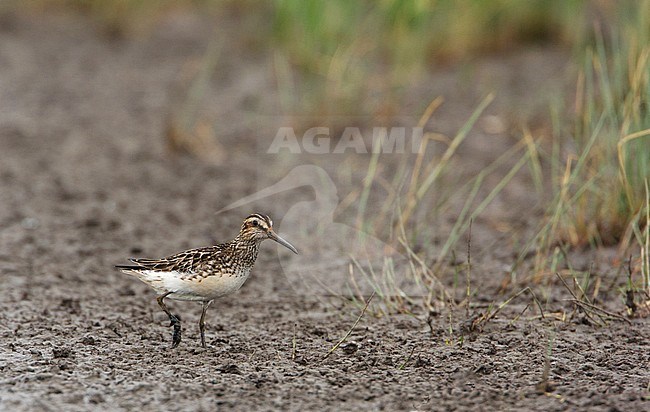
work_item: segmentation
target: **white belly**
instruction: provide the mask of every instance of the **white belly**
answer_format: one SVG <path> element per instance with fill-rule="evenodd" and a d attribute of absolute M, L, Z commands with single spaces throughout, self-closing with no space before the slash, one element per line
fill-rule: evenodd
<path fill-rule="evenodd" d="M 168 297 L 175 300 L 203 301 L 210 300 L 233 293 L 241 288 L 250 275 L 250 269 L 246 270 L 242 270 L 235 274 L 229 275 L 187 278 L 183 279 L 179 272 L 167 272 L 145 271 L 141 273 L 140 279 L 151 286 L 160 294 L 171 292 Z"/>

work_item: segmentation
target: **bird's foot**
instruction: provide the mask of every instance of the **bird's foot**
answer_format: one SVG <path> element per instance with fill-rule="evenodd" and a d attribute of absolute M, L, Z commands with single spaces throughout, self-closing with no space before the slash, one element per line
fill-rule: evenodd
<path fill-rule="evenodd" d="M 174 317 L 170 319 L 171 321 L 170 326 L 173 326 L 172 347 L 172 348 L 176 348 L 179 344 L 181 340 L 181 326 L 180 319 L 176 317 Z"/>
<path fill-rule="evenodd" d="M 176 348 L 179 344 L 181 340 L 181 327 L 180 323 L 176 323 L 178 324 L 174 324 L 173 339 L 172 348 Z"/>
<path fill-rule="evenodd" d="M 181 325 L 180 324 L 181 319 L 179 315 L 173 315 L 168 319 L 170 319 L 170 323 L 169 325 L 170 327 L 175 325 L 177 324 Z"/>

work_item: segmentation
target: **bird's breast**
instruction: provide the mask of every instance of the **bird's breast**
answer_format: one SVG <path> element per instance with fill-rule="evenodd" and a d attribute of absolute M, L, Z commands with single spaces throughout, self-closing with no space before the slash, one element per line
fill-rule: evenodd
<path fill-rule="evenodd" d="M 189 274 L 180 273 L 175 271 L 169 272 L 165 272 L 145 271 L 138 274 L 140 279 L 154 288 L 159 294 L 170 293 L 169 298 L 177 300 L 182 300 L 201 301 L 210 300 L 236 292 L 243 285 L 250 275 L 251 267 L 238 267 L 231 270 L 226 270 L 204 274 L 199 274 L 195 273 Z"/>
<path fill-rule="evenodd" d="M 208 275 L 208 276 L 196 279 L 193 288 L 202 295 L 214 298 L 230 294 L 241 288 L 241 287 L 249 277 L 251 269 L 249 268 L 237 268 L 230 272 Z"/>

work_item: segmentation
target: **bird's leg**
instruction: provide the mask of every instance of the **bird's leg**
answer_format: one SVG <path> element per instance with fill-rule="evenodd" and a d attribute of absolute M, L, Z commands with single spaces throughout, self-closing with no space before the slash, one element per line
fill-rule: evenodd
<path fill-rule="evenodd" d="M 176 316 L 171 313 L 167 307 L 164 302 L 164 298 L 173 292 L 169 292 L 162 295 L 158 296 L 157 301 L 159 305 L 168 316 L 170 321 L 170 326 L 174 326 L 172 347 L 173 348 L 177 347 L 181 340 L 181 326 L 180 319 Z"/>
<path fill-rule="evenodd" d="M 202 313 L 200 319 L 199 326 L 200 330 L 201 344 L 203 348 L 206 348 L 204 332 L 205 326 L 205 318 L 206 312 L 208 308 L 212 302 L 212 300 L 208 301 L 203 301 L 202 304 Z"/>

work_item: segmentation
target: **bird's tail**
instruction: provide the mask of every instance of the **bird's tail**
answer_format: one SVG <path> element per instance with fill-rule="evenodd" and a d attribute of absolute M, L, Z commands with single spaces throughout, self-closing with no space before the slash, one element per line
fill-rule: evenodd
<path fill-rule="evenodd" d="M 126 271 L 137 270 L 141 270 L 142 268 L 141 266 L 133 265 L 115 265 L 115 268 Z"/>
<path fill-rule="evenodd" d="M 119 269 L 121 271 L 126 274 L 137 278 L 144 281 L 146 277 L 145 273 L 143 273 L 143 270 L 147 270 L 141 266 L 135 265 L 115 265 L 115 268 Z"/>

